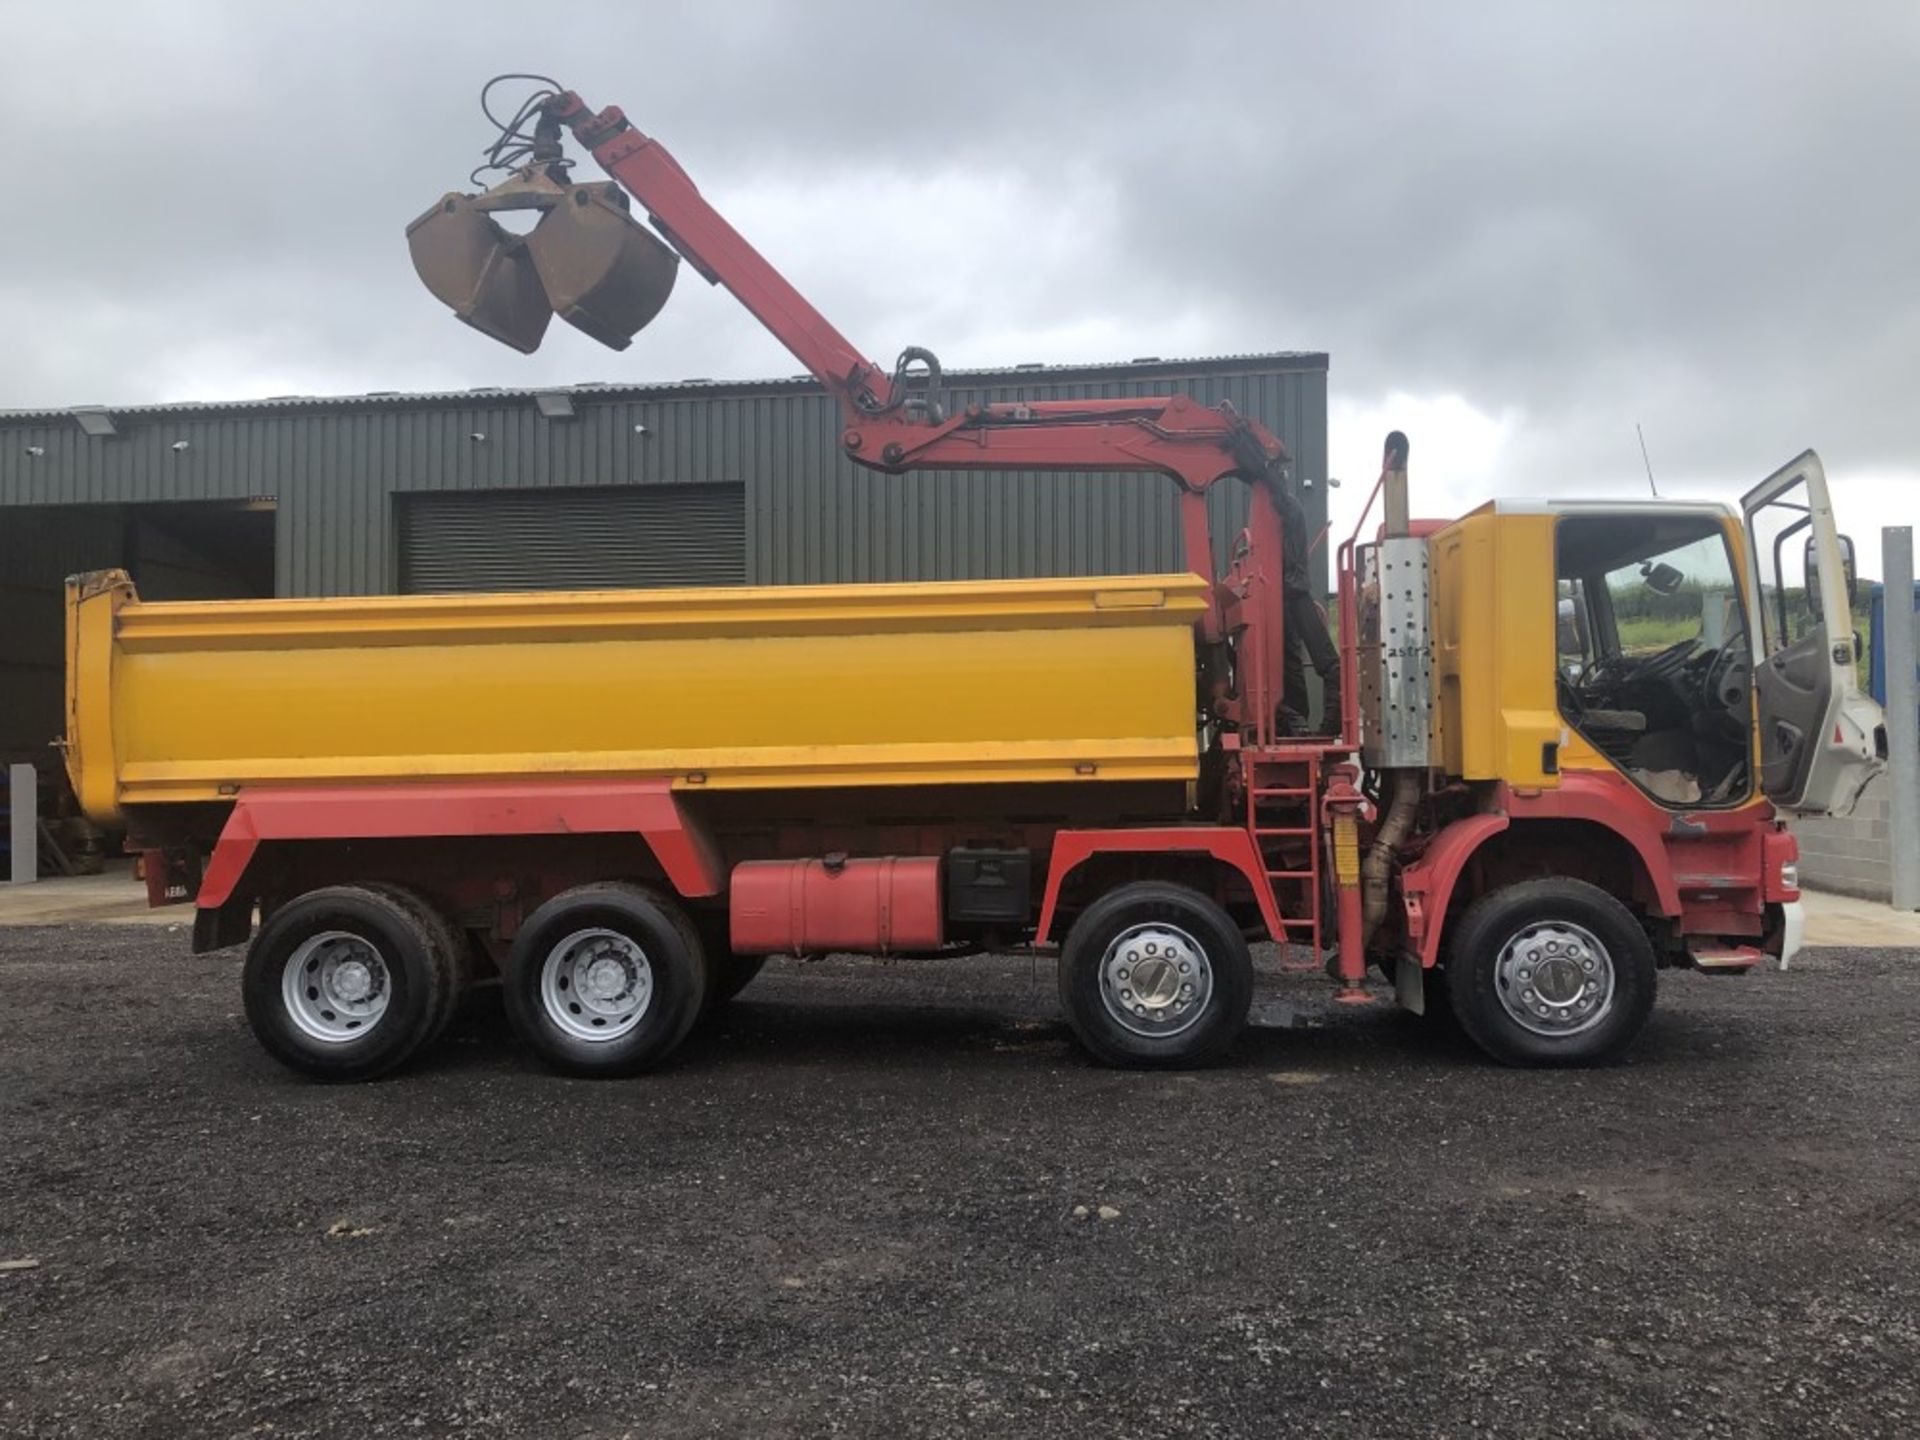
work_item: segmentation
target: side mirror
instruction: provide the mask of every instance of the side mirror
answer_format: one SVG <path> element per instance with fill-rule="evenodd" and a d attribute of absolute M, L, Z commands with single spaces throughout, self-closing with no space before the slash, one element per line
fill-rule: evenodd
<path fill-rule="evenodd" d="M 1842 534 L 1837 537 L 1841 554 L 1842 575 L 1849 608 L 1858 605 L 1858 584 L 1854 543 L 1850 536 Z M 1810 536 L 1806 543 L 1804 562 L 1807 588 L 1810 597 L 1817 593 L 1819 570 L 1814 538 Z"/>
<path fill-rule="evenodd" d="M 1643 567 L 1643 578 L 1649 589 L 1662 596 L 1670 596 L 1677 592 L 1685 578 L 1681 570 L 1663 561 Z"/>

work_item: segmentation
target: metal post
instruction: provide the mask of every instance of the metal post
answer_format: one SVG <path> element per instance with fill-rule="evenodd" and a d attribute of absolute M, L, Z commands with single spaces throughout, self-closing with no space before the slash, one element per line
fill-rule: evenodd
<path fill-rule="evenodd" d="M 9 768 L 10 845 L 11 865 L 10 884 L 31 883 L 37 879 L 37 812 L 38 790 L 36 768 L 29 764 L 13 764 Z"/>
<path fill-rule="evenodd" d="M 1916 683 L 1913 535 L 1911 527 L 1883 528 L 1883 635 L 1885 644 L 1886 722 L 1889 750 L 1889 844 L 1891 864 L 1891 902 L 1894 908 L 1906 911 L 1920 910 L 1920 697 Z"/>

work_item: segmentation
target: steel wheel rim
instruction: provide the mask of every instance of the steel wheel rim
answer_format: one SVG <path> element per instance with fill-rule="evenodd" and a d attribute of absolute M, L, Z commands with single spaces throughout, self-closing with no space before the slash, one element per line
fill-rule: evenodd
<path fill-rule="evenodd" d="M 1496 991 L 1508 1016 L 1529 1033 L 1548 1038 L 1563 1038 L 1580 1034 L 1601 1023 L 1611 1011 L 1616 994 L 1615 971 L 1608 949 L 1587 929 L 1563 920 L 1536 922 L 1515 933 L 1502 948 L 1495 966 Z"/>
<path fill-rule="evenodd" d="M 625 933 L 601 926 L 574 931 L 551 947 L 543 963 L 540 978 L 541 1002 L 548 1019 L 568 1037 L 592 1043 L 610 1042 L 632 1031 L 650 1010 L 655 991 L 652 967 L 641 945 Z"/>
<path fill-rule="evenodd" d="M 1160 921 L 1127 927 L 1109 943 L 1099 966 L 1100 996 L 1109 1015 L 1126 1031 L 1146 1038 L 1165 1038 L 1182 1034 L 1200 1020 L 1212 995 L 1213 975 L 1204 949 L 1185 931 Z"/>
<path fill-rule="evenodd" d="M 364 1038 L 378 1026 L 390 1005 L 392 986 L 389 968 L 374 942 L 352 932 L 332 930 L 313 935 L 295 948 L 283 967 L 282 988 L 283 1007 L 297 1028 L 308 1038 L 327 1044 L 343 1044 Z"/>

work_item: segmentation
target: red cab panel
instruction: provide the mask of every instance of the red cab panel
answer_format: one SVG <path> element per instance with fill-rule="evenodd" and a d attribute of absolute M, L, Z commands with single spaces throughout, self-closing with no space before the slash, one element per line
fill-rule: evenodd
<path fill-rule="evenodd" d="M 836 952 L 872 954 L 933 949 L 944 943 L 939 858 L 933 857 L 821 859 L 743 863 L 733 868 L 730 889 L 731 948 L 738 954 L 817 954 Z"/>

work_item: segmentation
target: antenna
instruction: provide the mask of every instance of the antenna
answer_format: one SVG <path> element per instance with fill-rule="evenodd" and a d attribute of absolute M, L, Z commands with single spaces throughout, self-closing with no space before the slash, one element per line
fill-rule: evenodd
<path fill-rule="evenodd" d="M 1655 481 L 1640 422 L 1636 421 L 1636 433 L 1638 437 L 1650 489 L 1654 498 L 1660 498 Z"/>

